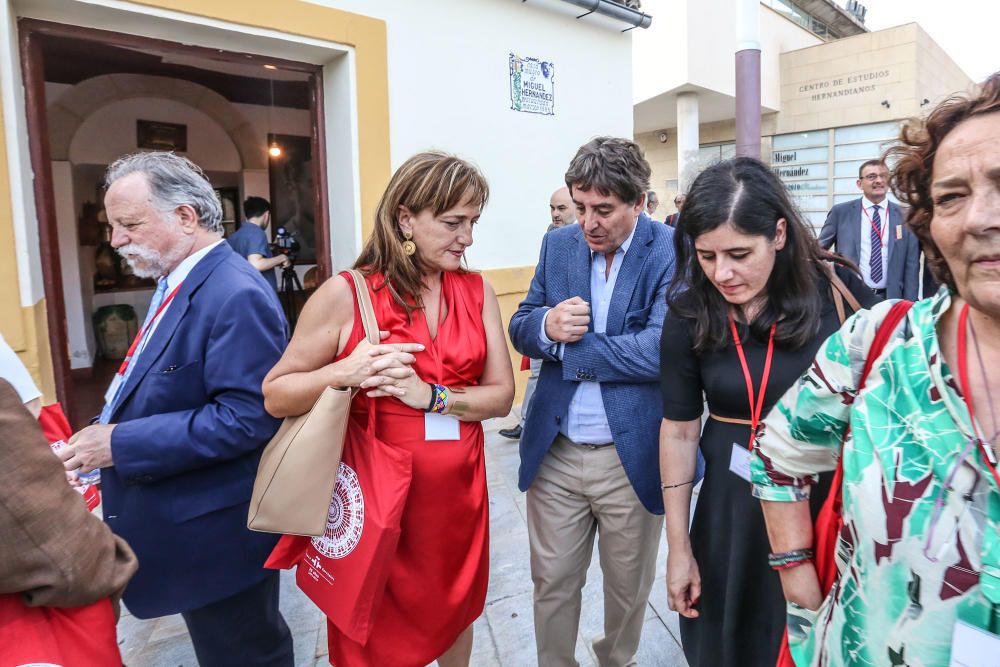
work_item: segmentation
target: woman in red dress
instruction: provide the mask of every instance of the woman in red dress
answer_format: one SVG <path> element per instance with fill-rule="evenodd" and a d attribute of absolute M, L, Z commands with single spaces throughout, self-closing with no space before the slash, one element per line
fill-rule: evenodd
<path fill-rule="evenodd" d="M 401 523 L 401 536 L 369 641 L 362 647 L 328 625 L 331 662 L 339 667 L 370 665 L 382 667 L 422 667 L 436 659 L 442 667 L 469 665 L 472 645 L 472 624 L 484 608 L 488 579 L 488 511 L 482 420 L 509 414 L 514 392 L 513 376 L 497 296 L 481 275 L 463 270 L 463 254 L 473 241 L 473 229 L 488 198 L 488 183 L 475 167 L 453 156 L 429 151 L 410 158 L 394 174 L 378 206 L 374 230 L 355 265 L 365 275 L 382 335 L 382 344 L 371 346 L 365 339 L 351 282 L 341 274 L 325 282 L 307 302 L 287 351 L 263 382 L 267 409 L 275 416 L 299 415 L 309 409 L 326 386 L 353 386 L 363 388 L 351 410 L 367 412 L 369 402 L 376 401 L 376 432 L 381 441 L 412 453 L 413 477 Z"/>

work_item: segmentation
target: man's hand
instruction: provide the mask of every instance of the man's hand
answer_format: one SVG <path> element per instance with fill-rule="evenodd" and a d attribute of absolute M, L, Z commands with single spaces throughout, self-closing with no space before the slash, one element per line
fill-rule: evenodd
<path fill-rule="evenodd" d="M 575 296 L 558 304 L 547 313 L 545 320 L 545 332 L 549 339 L 556 342 L 569 343 L 579 341 L 588 330 L 590 319 L 590 305 L 579 297 Z"/>
<path fill-rule="evenodd" d="M 116 425 L 112 424 L 96 424 L 87 427 L 73 435 L 65 446 L 56 453 L 62 461 L 66 470 L 87 473 L 100 468 L 113 465 L 111 445 L 111 434 Z"/>
<path fill-rule="evenodd" d="M 282 260 L 279 264 L 280 268 L 286 268 L 291 267 L 292 263 L 290 259 L 287 255 L 281 255 Z"/>

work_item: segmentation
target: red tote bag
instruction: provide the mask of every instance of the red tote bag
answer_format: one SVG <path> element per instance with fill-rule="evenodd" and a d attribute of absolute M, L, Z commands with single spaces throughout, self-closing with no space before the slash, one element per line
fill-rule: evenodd
<path fill-rule="evenodd" d="M 822 593 L 826 596 L 832 588 L 838 574 L 836 560 L 836 550 L 840 534 L 843 527 L 842 504 L 843 455 L 841 455 L 831 484 L 831 489 L 817 517 L 814 527 L 814 537 L 815 565 Z M 909 301 L 898 301 L 891 308 L 879 326 L 874 337 L 865 362 L 857 390 L 858 395 L 864 387 L 874 363 L 882 353 L 889 339 L 914 303 Z M 787 627 L 782 642 L 776 667 L 797 667 L 790 653 Z M 843 442 L 847 441 L 850 425 L 844 433 Z"/>
<path fill-rule="evenodd" d="M 383 593 L 400 535 L 400 521 L 412 477 L 412 455 L 408 452 L 391 447 L 374 436 L 373 402 L 369 401 L 369 419 L 367 429 L 361 420 L 352 419 L 347 430 L 337 481 L 329 511 L 327 529 L 323 536 L 312 538 L 286 535 L 278 542 L 265 567 L 283 569 L 297 565 L 296 580 L 298 586 L 324 613 L 332 624 L 352 641 L 364 645 L 368 640 Z"/>
<path fill-rule="evenodd" d="M 111 602 L 106 598 L 86 606 L 71 608 L 32 607 L 25 604 L 19 594 L 0 595 L 0 664 L 4 667 L 36 666 L 57 667 L 120 667 L 122 663 L 116 636 L 116 623 Z"/>

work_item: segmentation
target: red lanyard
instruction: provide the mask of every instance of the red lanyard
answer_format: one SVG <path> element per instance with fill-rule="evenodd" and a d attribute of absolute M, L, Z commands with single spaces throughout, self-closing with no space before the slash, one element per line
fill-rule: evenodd
<path fill-rule="evenodd" d="M 756 402 L 754 401 L 755 394 L 749 368 L 736 325 L 730 314 L 729 323 L 746 383 L 751 416 L 751 431 L 748 449 L 752 450 L 761 416 L 772 363 L 776 323 L 772 323 L 770 330 L 768 345 L 760 387 Z"/>
<path fill-rule="evenodd" d="M 986 444 L 985 440 L 979 435 L 974 413 L 968 374 L 968 348 L 967 341 L 969 306 L 966 302 L 961 309 L 958 323 L 957 350 L 959 375 L 964 401 L 968 410 L 971 424 L 983 458 L 997 485 L 1000 489 L 1000 477 L 994 464 L 994 455 L 990 449 L 991 445 Z"/>
<path fill-rule="evenodd" d="M 885 229 L 888 222 L 888 207 L 886 207 L 886 216 L 882 223 L 882 228 L 880 229 L 874 222 L 863 203 L 861 205 L 862 211 L 872 228 L 876 233 L 878 235 L 881 247 L 885 245 Z"/>
<path fill-rule="evenodd" d="M 124 376 L 132 358 L 139 344 L 147 332 L 153 325 L 175 296 L 183 283 L 179 284 L 168 294 L 150 319 L 137 334 L 129 348 L 125 357 L 119 369 L 118 374 Z"/>

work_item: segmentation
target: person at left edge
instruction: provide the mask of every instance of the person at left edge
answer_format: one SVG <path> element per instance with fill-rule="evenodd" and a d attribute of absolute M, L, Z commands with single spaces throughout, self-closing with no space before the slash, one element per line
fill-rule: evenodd
<path fill-rule="evenodd" d="M 245 221 L 227 240 L 233 250 L 248 260 L 253 267 L 258 270 L 271 287 L 277 291 L 275 267 L 287 268 L 292 263 L 286 255 L 272 256 L 266 232 L 271 220 L 270 204 L 265 198 L 250 196 L 243 202 Z"/>
<path fill-rule="evenodd" d="M 157 289 L 131 355 L 109 389 L 99 422 L 76 433 L 59 453 L 67 470 L 101 468 L 105 520 L 135 551 L 141 566 L 124 593 L 124 602 L 135 616 L 143 619 L 182 613 L 201 667 L 293 665 L 291 633 L 278 610 L 278 573 L 262 568 L 278 536 L 249 532 L 245 519 L 261 451 L 280 424 L 265 411 L 261 387 L 266 372 L 279 360 L 287 340 L 287 327 L 276 295 L 221 238 L 221 210 L 211 185 L 198 166 L 172 153 L 154 152 L 124 156 L 108 168 L 105 204 L 114 246 L 139 276 L 157 278 Z"/>

